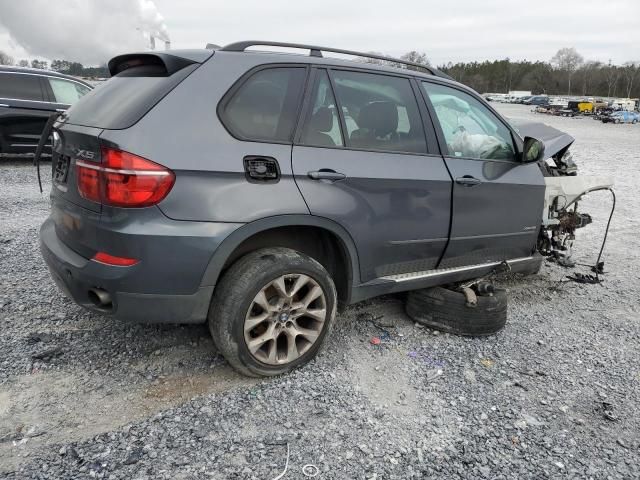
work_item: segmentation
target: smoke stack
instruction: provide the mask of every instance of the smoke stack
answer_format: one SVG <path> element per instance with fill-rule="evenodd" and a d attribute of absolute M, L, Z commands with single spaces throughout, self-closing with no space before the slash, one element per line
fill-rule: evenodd
<path fill-rule="evenodd" d="M 56 0 L 55 8 L 51 8 L 52 0 L 30 0 L 26 2 L 0 0 L 0 22 L 9 33 L 9 40 L 22 47 L 30 56 L 50 59 L 63 59 L 80 62 L 86 65 L 99 65 L 118 54 L 155 47 L 156 39 L 158 48 L 170 40 L 166 25 L 153 0 L 118 0 L 100 1 Z M 78 41 L 78 36 L 69 32 L 86 32 L 89 25 L 92 33 L 83 37 L 82 41 Z M 149 36 L 155 37 L 152 41 Z"/>

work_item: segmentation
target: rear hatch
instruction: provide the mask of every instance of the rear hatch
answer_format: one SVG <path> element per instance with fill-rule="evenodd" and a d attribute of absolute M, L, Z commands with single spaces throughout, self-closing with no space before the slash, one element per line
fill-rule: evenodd
<path fill-rule="evenodd" d="M 51 193 L 54 216 L 58 233 L 62 240 L 77 251 L 83 250 L 80 246 L 74 245 L 84 234 L 80 232 L 83 215 L 95 219 L 102 213 L 102 204 L 83 195 L 78 187 L 78 183 L 82 176 L 78 174 L 79 164 L 100 166 L 103 162 L 104 147 L 117 148 L 119 146 L 105 144 L 100 137 L 103 131 L 128 129 L 134 125 L 175 87 L 212 55 L 213 51 L 196 50 L 156 53 L 129 54 L 116 57 L 109 62 L 109 68 L 112 78 L 90 92 L 63 114 L 54 125 L 53 132 L 54 139 L 52 165 L 53 188 Z M 68 228 L 70 224 L 76 228 Z"/>

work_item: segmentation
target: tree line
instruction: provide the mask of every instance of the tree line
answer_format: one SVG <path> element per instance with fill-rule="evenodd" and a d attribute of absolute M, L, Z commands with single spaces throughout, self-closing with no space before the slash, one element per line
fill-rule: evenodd
<path fill-rule="evenodd" d="M 617 97 L 640 98 L 640 61 L 632 61 L 619 65 L 592 60 L 586 60 L 573 48 L 562 48 L 548 61 L 513 61 L 508 58 L 500 60 L 488 60 L 481 62 L 467 62 L 449 63 L 439 66 L 438 69 L 479 92 L 506 93 L 512 90 L 526 90 L 536 94 Z M 18 66 L 53 70 L 58 72 L 76 76 L 102 78 L 110 76 L 106 65 L 95 67 L 85 67 L 81 63 L 64 60 L 53 60 L 50 66 L 47 61 L 37 60 L 19 60 Z M 413 50 L 403 55 L 400 59 L 427 66 L 431 65 L 426 53 Z M 14 65 L 14 59 L 0 51 L 0 65 Z M 362 62 L 381 64 L 394 63 L 371 58 L 361 57 Z M 417 70 L 421 67 L 409 67 Z"/>
<path fill-rule="evenodd" d="M 523 90 L 530 91 L 534 94 L 640 98 L 640 61 L 630 62 L 619 65 L 592 60 L 586 61 L 572 48 L 560 49 L 550 62 L 510 61 L 509 59 L 479 62 L 451 63 L 438 67 L 458 81 L 467 85 L 479 92 L 506 93 L 511 90 Z"/>
<path fill-rule="evenodd" d="M 530 91 L 534 94 L 640 98 L 640 61 L 632 61 L 619 65 L 592 60 L 586 60 L 573 48 L 562 48 L 548 61 L 513 61 L 508 58 L 500 60 L 488 60 L 481 62 L 461 62 L 444 64 L 436 67 L 459 82 L 467 85 L 481 93 L 507 93 L 512 90 L 521 90 Z M 403 60 L 427 66 L 431 65 L 425 52 L 411 51 L 399 57 Z M 394 65 L 394 63 L 361 56 L 361 62 Z M 414 70 L 421 67 L 407 67 Z M 380 56 L 379 52 L 369 52 Z"/>
<path fill-rule="evenodd" d="M 105 78 L 110 76 L 106 63 L 101 66 L 93 66 L 87 67 L 78 62 L 74 62 L 65 60 L 53 60 L 50 65 L 47 61 L 34 59 L 30 62 L 24 58 L 15 63 L 13 58 L 0 50 L 0 65 L 4 65 L 35 68 L 35 69 L 50 70 L 65 74 L 82 77 L 97 78 Z"/>

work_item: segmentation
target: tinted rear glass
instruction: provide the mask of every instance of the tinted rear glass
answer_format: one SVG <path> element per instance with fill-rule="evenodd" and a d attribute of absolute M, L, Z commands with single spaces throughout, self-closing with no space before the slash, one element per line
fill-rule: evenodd
<path fill-rule="evenodd" d="M 27 100 L 38 101 L 42 101 L 43 97 L 38 76 L 29 74 L 13 73 L 0 72 L 0 98 Z"/>
<path fill-rule="evenodd" d="M 223 101 L 221 116 L 224 123 L 231 132 L 238 137 L 251 140 L 285 142 L 290 141 L 292 132 L 295 122 L 306 72 L 305 68 L 299 67 L 287 68 L 277 67 L 258 71 L 242 84 L 227 102 Z"/>
<path fill-rule="evenodd" d="M 199 64 L 194 64 L 186 67 L 169 76 L 163 76 L 151 71 L 145 66 L 131 68 L 117 75 L 100 85 L 83 97 L 67 111 L 68 122 L 73 124 L 108 129 L 122 129 L 129 128 L 139 120 L 159 101 L 193 71 Z"/>

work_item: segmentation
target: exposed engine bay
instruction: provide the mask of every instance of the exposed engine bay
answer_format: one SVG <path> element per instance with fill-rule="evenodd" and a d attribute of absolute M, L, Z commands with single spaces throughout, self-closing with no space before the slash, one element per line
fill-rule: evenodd
<path fill-rule="evenodd" d="M 577 176 L 577 168 L 568 149 L 559 152 L 541 164 L 546 186 L 541 228 L 537 244 L 538 252 L 563 266 L 572 267 L 576 264 L 571 258 L 576 229 L 584 227 L 592 222 L 591 215 L 578 211 L 579 201 L 584 195 L 594 191 L 609 189 L 613 186 L 613 181 L 610 177 L 602 176 Z"/>
<path fill-rule="evenodd" d="M 515 127 L 523 137 L 528 136 L 541 140 L 545 146 L 545 160 L 540 161 L 539 165 L 545 178 L 545 195 L 541 227 L 537 244 L 538 252 L 565 267 L 575 267 L 575 262 L 571 259 L 576 230 L 592 223 L 591 215 L 579 211 L 579 200 L 588 193 L 601 190 L 612 190 L 613 178 L 606 176 L 577 176 L 578 168 L 569 149 L 575 139 L 567 134 L 545 124 L 529 122 L 513 122 Z M 602 248 L 594 269 L 597 277 Z"/>

